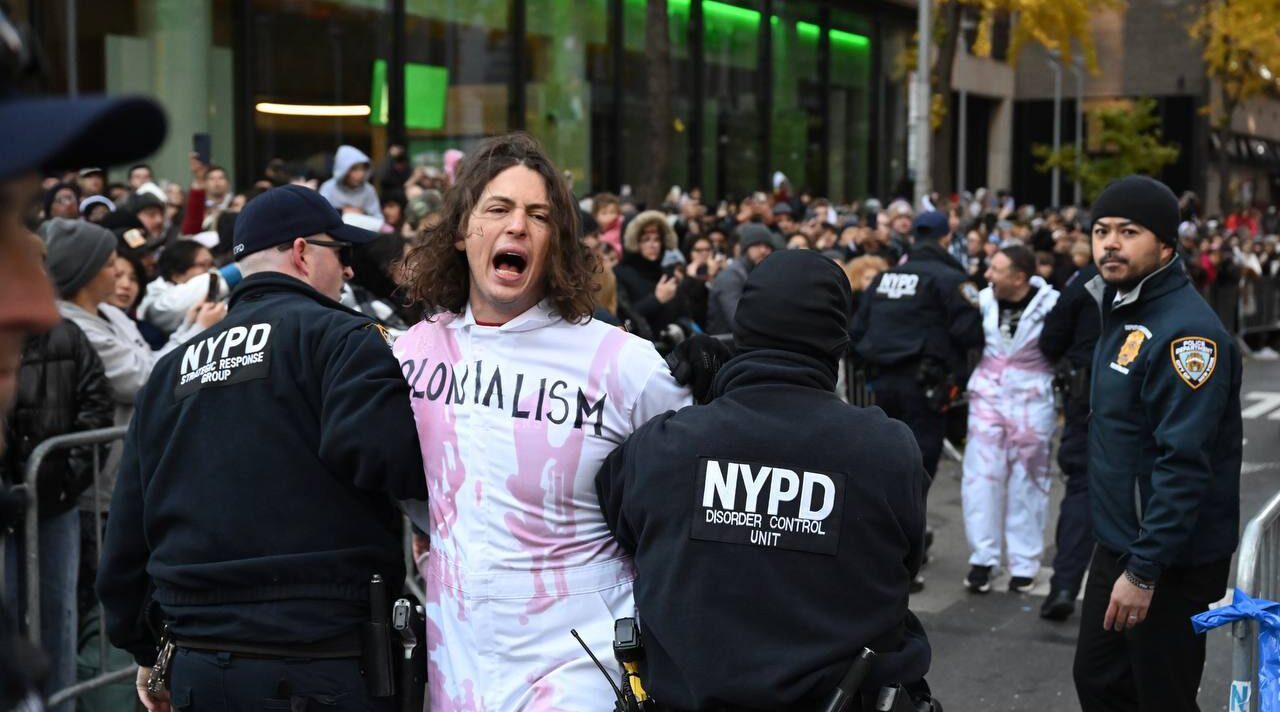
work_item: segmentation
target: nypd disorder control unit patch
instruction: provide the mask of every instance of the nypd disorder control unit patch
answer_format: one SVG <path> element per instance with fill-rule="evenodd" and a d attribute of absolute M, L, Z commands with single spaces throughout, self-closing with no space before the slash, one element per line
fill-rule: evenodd
<path fill-rule="evenodd" d="M 844 473 L 821 473 L 783 466 L 705 458 L 699 460 L 690 535 L 692 539 L 784 549 L 830 555 L 837 554 L 846 483 Z"/>

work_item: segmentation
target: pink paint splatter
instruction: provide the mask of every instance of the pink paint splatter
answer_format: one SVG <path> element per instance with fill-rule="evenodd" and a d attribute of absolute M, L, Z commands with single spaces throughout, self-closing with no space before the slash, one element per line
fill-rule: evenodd
<path fill-rule="evenodd" d="M 466 470 L 459 451 L 456 413 L 447 393 L 435 401 L 417 398 L 414 402 L 430 498 L 429 502 L 434 536 L 448 540 L 457 518 L 456 497 L 466 479 Z M 446 318 L 442 319 L 425 332 L 425 341 L 416 355 L 421 357 L 429 355 L 451 367 L 461 361 L 461 353 L 452 329 L 448 328 Z"/>
<path fill-rule="evenodd" d="M 528 675 L 524 680 L 531 686 L 532 698 L 529 704 L 525 709 L 529 712 L 573 712 L 554 705 L 554 698 L 558 688 L 548 679 L 554 671 L 566 665 L 571 661 L 567 660 L 550 665 L 546 670 Z"/>
<path fill-rule="evenodd" d="M 575 542 L 579 504 L 575 499 L 578 472 L 586 432 L 585 428 L 572 428 L 559 446 L 553 443 L 551 425 L 548 421 L 514 420 L 514 435 L 517 457 L 517 472 L 507 478 L 506 485 L 519 504 L 519 511 L 505 513 L 504 522 L 515 539 L 531 558 L 530 569 L 534 579 L 534 592 L 518 622 L 527 626 L 530 615 L 545 611 L 568 595 L 562 564 L 569 553 L 600 545 L 600 542 Z M 607 391 L 615 406 L 622 392 L 618 366 L 619 356 L 629 337 L 621 331 L 610 331 L 603 339 L 593 359 L 584 390 L 586 397 L 595 400 Z M 543 573 L 551 569 L 554 593 L 549 592 Z M 535 406 L 531 397 L 520 407 L 531 410 Z M 602 391 L 607 378 L 608 388 Z"/>
<path fill-rule="evenodd" d="M 466 480 L 466 469 L 461 457 L 457 427 L 457 415 L 446 391 L 443 397 L 433 400 L 418 398 L 411 401 L 418 429 L 429 496 L 431 548 L 437 552 L 432 558 L 438 560 L 435 569 L 443 584 L 457 588 L 460 578 L 460 564 L 443 559 L 454 548 L 443 546 L 452 538 L 452 530 L 457 520 L 457 499 Z M 427 358 L 453 368 L 461 359 L 461 352 L 454 334 L 448 325 L 454 317 L 445 315 L 436 322 L 417 327 L 408 334 L 416 336 L 405 348 L 402 358 L 415 361 L 419 369 L 426 368 Z M 466 610 L 459 596 L 456 615 L 460 621 L 466 618 Z"/>

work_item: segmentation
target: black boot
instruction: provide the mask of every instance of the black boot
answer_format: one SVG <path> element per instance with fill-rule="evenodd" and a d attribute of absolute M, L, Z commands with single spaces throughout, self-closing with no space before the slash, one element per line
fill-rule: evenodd
<path fill-rule="evenodd" d="M 1040 610 L 1040 617 L 1051 621 L 1064 621 L 1073 614 L 1075 606 L 1075 594 L 1064 590 L 1052 590 Z"/>

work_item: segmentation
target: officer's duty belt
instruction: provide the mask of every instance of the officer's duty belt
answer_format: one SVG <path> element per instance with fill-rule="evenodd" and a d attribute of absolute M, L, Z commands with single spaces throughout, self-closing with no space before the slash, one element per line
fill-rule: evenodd
<path fill-rule="evenodd" d="M 259 659 L 332 659 L 359 658 L 362 654 L 361 636 L 357 630 L 350 633 L 311 643 L 273 643 L 251 642 L 204 638 L 182 638 L 175 641 L 175 647 L 204 652 L 228 653 L 234 656 Z"/>

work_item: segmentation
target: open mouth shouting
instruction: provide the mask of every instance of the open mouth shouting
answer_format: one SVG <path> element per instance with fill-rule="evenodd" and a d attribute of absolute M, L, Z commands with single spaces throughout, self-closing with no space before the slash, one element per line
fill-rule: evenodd
<path fill-rule="evenodd" d="M 498 250 L 492 260 L 492 264 L 497 279 L 501 282 L 509 284 L 518 283 L 526 271 L 529 262 L 527 253 L 522 249 L 513 246 Z"/>

